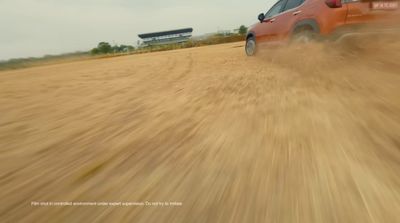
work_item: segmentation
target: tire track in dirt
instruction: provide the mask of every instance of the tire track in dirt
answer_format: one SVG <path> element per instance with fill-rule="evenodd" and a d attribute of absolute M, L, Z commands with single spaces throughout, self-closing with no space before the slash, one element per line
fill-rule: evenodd
<path fill-rule="evenodd" d="M 7 105 L 0 108 L 0 169 L 5 170 L 0 176 L 0 195 L 6 203 L 0 207 L 0 218 L 7 222 L 68 222 L 81 221 L 94 222 L 281 222 L 396 222 L 400 201 L 399 159 L 398 141 L 400 129 L 399 77 L 393 69 L 398 65 L 395 59 L 390 60 L 390 66 L 384 69 L 365 58 L 351 64 L 335 59 L 341 65 L 332 69 L 329 64 L 337 54 L 328 54 L 318 46 L 305 51 L 318 55 L 319 67 L 305 57 L 291 56 L 294 51 L 278 52 L 273 60 L 266 55 L 255 58 L 246 58 L 241 47 L 243 43 L 230 44 L 59 65 L 8 72 L 0 72 L 0 102 Z M 175 208 L 53 207 L 30 207 L 30 201 L 182 201 L 184 206 Z"/>

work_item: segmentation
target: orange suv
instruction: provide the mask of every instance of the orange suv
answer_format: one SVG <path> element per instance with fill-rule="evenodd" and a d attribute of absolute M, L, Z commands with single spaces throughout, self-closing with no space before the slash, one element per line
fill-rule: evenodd
<path fill-rule="evenodd" d="M 386 31 L 392 25 L 400 24 L 399 14 L 400 8 L 399 0 L 296 0 L 280 0 L 266 13 L 260 14 L 258 18 L 260 22 L 252 26 L 247 34 L 245 50 L 247 55 L 251 56 L 256 54 L 259 45 L 266 44 L 280 44 L 291 41 L 300 42 L 306 42 L 313 39 L 326 37 L 335 38 L 348 34 L 359 32 L 360 28 L 369 25 L 376 24 L 378 28 L 386 27 Z"/>

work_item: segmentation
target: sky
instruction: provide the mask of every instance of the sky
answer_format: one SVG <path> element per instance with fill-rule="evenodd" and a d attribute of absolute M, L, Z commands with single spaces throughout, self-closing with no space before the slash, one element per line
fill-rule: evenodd
<path fill-rule="evenodd" d="M 237 29 L 242 24 L 248 26 L 257 22 L 257 15 L 271 7 L 275 0 L 198 0 L 194 1 L 186 0 L 0 0 L 0 60 L 6 60 L 12 58 L 33 57 L 88 50 L 96 47 L 97 43 L 104 41 L 114 44 L 136 45 L 138 39 L 137 35 L 141 33 L 163 31 L 172 29 L 194 27 L 194 36 L 223 30 Z"/>

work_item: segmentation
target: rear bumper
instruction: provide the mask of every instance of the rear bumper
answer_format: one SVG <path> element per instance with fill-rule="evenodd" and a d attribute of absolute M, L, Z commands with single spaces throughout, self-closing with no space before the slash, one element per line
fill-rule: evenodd
<path fill-rule="evenodd" d="M 396 24 L 397 25 L 379 24 L 372 24 L 374 25 L 368 24 L 369 25 L 362 24 L 359 24 L 355 25 L 346 25 L 338 28 L 332 33 L 328 36 L 325 37 L 328 38 L 334 41 L 339 41 L 345 38 L 358 36 L 373 35 L 385 35 L 387 34 L 392 35 L 396 35 L 396 34 L 400 35 L 400 26 Z"/>
<path fill-rule="evenodd" d="M 383 36 L 388 36 L 393 35 L 400 36 L 400 29 L 380 29 L 382 30 L 377 31 L 379 30 L 373 31 L 374 30 L 369 31 L 353 32 L 346 33 L 341 35 L 337 38 L 334 40 L 337 42 L 339 42 L 349 38 L 354 38 L 366 36 L 374 36 L 378 37 Z"/>

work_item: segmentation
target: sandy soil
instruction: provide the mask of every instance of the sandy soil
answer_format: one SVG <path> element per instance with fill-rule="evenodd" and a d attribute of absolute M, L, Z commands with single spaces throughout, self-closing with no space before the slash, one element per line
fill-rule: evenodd
<path fill-rule="evenodd" d="M 46 66 L 0 73 L 0 222 L 211 222 L 323 222 L 354 223 L 399 222 L 400 194 L 400 46 L 382 41 L 363 48 L 353 43 L 343 47 L 318 44 L 281 50 L 266 50 L 257 57 L 247 58 L 240 43 Z M 32 202 L 65 202 L 182 202 L 164 206 L 72 206 L 35 206 Z"/>

